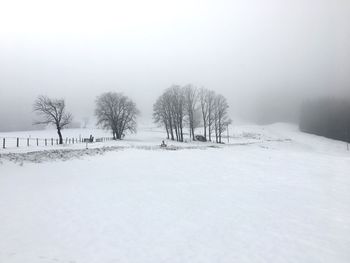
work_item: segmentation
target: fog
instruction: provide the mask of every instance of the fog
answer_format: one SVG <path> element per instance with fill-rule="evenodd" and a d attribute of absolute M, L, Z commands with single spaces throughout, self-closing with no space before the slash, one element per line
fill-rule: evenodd
<path fill-rule="evenodd" d="M 167 1 L 163 0 L 137 1 L 5 1 L 0 4 L 0 130 L 16 130 L 33 128 L 31 124 L 33 120 L 32 103 L 39 94 L 66 99 L 67 109 L 74 114 L 75 122 L 93 116 L 95 98 L 103 92 L 110 91 L 122 92 L 134 100 L 141 112 L 141 119 L 152 119 L 152 105 L 163 90 L 173 84 L 183 85 L 191 83 L 199 87 L 206 87 L 226 96 L 230 105 L 230 111 L 233 120 L 254 114 L 258 101 L 263 97 L 271 97 L 270 102 L 282 105 L 294 98 L 299 101 L 307 98 L 321 96 L 350 96 L 350 0 L 240 0 L 236 1 L 212 0 L 187 0 Z"/>

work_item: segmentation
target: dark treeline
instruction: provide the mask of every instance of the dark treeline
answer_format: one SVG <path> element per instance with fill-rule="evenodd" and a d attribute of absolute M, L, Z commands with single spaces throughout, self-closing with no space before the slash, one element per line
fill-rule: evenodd
<path fill-rule="evenodd" d="M 323 99 L 311 101 L 307 101 L 302 104 L 300 115 L 300 119 L 299 126 L 301 131 L 323 136 L 334 139 L 350 142 L 350 101 L 343 100 L 339 99 Z"/>
<path fill-rule="evenodd" d="M 168 139 L 184 142 L 184 127 L 188 127 L 191 140 L 196 140 L 195 129 L 202 125 L 205 140 L 212 141 L 214 135 L 215 137 L 215 142 L 222 143 L 222 135 L 226 130 L 231 121 L 228 116 L 228 110 L 229 106 L 225 97 L 214 92 L 203 88 L 198 89 L 192 85 L 188 85 L 183 87 L 175 85 L 163 91 L 164 92 L 157 100 L 153 107 L 154 111 L 153 116 L 155 122 L 165 128 Z"/>

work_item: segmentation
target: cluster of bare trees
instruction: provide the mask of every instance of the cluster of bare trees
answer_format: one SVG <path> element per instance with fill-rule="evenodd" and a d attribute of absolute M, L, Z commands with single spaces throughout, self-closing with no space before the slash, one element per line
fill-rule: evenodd
<path fill-rule="evenodd" d="M 139 112 L 135 104 L 132 100 L 120 93 L 109 92 L 101 95 L 96 99 L 96 105 L 95 114 L 97 118 L 97 124 L 101 127 L 112 131 L 113 139 L 120 139 L 124 136 L 126 132 L 136 132 L 136 117 Z M 61 130 L 70 124 L 71 124 L 73 118 L 71 113 L 66 112 L 65 101 L 64 99 L 52 99 L 46 96 L 39 96 L 34 103 L 33 109 L 42 119 L 33 123 L 36 124 L 53 125 L 57 130 L 59 138 L 59 144 L 63 144 L 63 140 Z"/>
<path fill-rule="evenodd" d="M 175 136 L 177 141 L 183 141 L 183 133 L 185 110 L 185 99 L 184 95 L 183 90 L 180 86 L 172 86 L 165 91 L 162 96 L 161 95 L 153 106 L 154 112 L 153 116 L 156 123 L 162 124 L 165 128 L 167 133 L 167 137 L 175 141 Z"/>
<path fill-rule="evenodd" d="M 182 141 L 184 140 L 183 133 L 184 126 L 188 126 L 191 139 L 196 140 L 195 129 L 202 125 L 203 125 L 203 132 L 205 140 L 212 141 L 212 137 L 215 136 L 215 142 L 222 143 L 222 135 L 226 130 L 231 121 L 228 115 L 228 110 L 229 106 L 225 97 L 212 91 L 203 88 L 199 89 L 192 85 L 188 85 L 183 87 L 174 85 L 164 91 L 164 92 L 157 100 L 153 107 L 153 118 L 156 123 L 164 127 L 167 133 L 167 138 L 173 140 Z"/>

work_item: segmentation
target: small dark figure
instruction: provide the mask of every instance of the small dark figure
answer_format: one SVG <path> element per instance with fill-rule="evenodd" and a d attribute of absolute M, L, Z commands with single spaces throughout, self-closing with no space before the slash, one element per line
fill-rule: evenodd
<path fill-rule="evenodd" d="M 163 140 L 160 146 L 163 148 L 163 147 L 167 147 L 167 146 L 164 140 Z"/>
<path fill-rule="evenodd" d="M 89 142 L 92 143 L 94 139 L 95 138 L 91 135 L 90 134 Z"/>
<path fill-rule="evenodd" d="M 206 137 L 205 137 L 201 135 L 196 135 L 195 138 L 196 140 L 202 142 L 206 142 Z"/>

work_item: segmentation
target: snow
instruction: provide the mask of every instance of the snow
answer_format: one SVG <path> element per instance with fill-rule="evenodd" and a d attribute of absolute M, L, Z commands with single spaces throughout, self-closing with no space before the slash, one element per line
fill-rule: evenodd
<path fill-rule="evenodd" d="M 350 155 L 344 143 L 298 132 L 295 126 L 284 124 L 276 124 L 268 126 L 247 126 L 232 127 L 231 143 L 214 148 L 212 143 L 167 143 L 175 147 L 176 151 L 164 151 L 158 147 L 165 134 L 154 128 L 141 127 L 140 132 L 121 141 L 89 145 L 87 150 L 81 145 L 47 147 L 45 152 L 39 147 L 0 150 L 0 181 L 0 262 L 10 263 L 59 262 L 91 263 L 104 262 L 168 262 L 172 263 L 195 262 L 308 262 L 350 262 Z M 23 156 L 19 163 L 7 158 L 9 151 L 14 156 Z M 57 156 L 63 153 L 63 160 Z"/>

